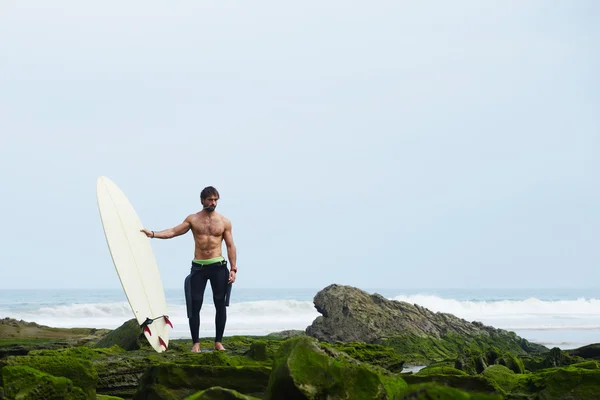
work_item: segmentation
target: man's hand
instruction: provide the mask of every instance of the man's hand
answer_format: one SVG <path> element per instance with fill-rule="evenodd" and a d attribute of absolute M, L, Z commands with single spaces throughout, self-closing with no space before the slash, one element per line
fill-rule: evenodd
<path fill-rule="evenodd" d="M 234 271 L 230 271 L 229 275 L 229 279 L 228 284 L 231 284 L 235 282 L 236 278 L 236 272 Z"/>
<path fill-rule="evenodd" d="M 143 232 L 147 237 L 152 238 L 154 237 L 154 232 L 143 228 L 143 229 L 140 230 L 140 232 Z"/>

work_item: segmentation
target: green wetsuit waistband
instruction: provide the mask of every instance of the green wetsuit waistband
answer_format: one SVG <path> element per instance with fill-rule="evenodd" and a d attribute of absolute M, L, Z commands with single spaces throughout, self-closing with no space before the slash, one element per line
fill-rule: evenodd
<path fill-rule="evenodd" d="M 204 260 L 197 259 L 193 259 L 193 262 L 197 264 L 204 265 L 212 264 L 224 260 L 224 257 L 222 256 Z"/>

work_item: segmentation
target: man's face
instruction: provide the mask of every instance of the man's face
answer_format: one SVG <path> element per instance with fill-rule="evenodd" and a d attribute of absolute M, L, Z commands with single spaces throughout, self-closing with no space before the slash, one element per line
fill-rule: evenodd
<path fill-rule="evenodd" d="M 201 201 L 204 208 L 207 212 L 212 212 L 216 209 L 217 203 L 219 199 L 217 196 L 209 196 Z"/>

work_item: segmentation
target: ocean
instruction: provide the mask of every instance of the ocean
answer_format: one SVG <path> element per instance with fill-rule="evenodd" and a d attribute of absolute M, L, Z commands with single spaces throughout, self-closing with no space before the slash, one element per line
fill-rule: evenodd
<path fill-rule="evenodd" d="M 404 301 L 413 304 L 418 304 L 435 312 L 446 312 L 469 321 L 479 321 L 487 325 L 512 331 L 527 340 L 547 346 L 568 349 L 600 342 L 600 289 L 386 289 L 365 289 L 368 293 L 378 293 L 389 299 Z M 0 318 L 8 317 L 54 327 L 82 327 L 115 329 L 134 316 L 123 292 L 119 289 L 53 290 L 0 290 Z M 261 335 L 289 329 L 305 329 L 319 315 L 311 301 L 319 289 L 253 289 L 234 286 L 228 316 L 225 336 L 242 335 Z M 169 315 L 174 327 L 170 338 L 177 339 L 190 338 L 183 289 L 166 289 L 165 293 L 168 305 Z M 214 310 L 210 286 L 206 287 L 204 304 L 201 314 L 201 337 L 214 337 Z"/>

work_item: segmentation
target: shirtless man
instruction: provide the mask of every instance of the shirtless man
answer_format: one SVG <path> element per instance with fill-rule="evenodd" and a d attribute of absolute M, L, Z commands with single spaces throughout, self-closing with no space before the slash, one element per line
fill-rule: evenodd
<path fill-rule="evenodd" d="M 200 196 L 203 208 L 200 212 L 190 215 L 180 224 L 172 228 L 156 232 L 145 229 L 140 230 L 150 238 L 169 239 L 185 234 L 191 229 L 195 243 L 194 259 L 192 263 L 191 273 L 186 279 L 185 284 L 186 300 L 190 331 L 193 343 L 192 352 L 200 352 L 199 336 L 200 315 L 206 284 L 210 280 L 216 312 L 215 321 L 216 327 L 215 350 L 225 350 L 222 344 L 222 339 L 226 321 L 226 297 L 231 289 L 231 285 L 236 279 L 236 249 L 232 236 L 232 226 L 229 220 L 215 211 L 219 197 L 218 191 L 214 187 L 210 186 L 203 189 Z M 224 239 L 230 266 L 230 272 L 227 268 L 227 264 L 222 255 L 222 243 Z"/>

